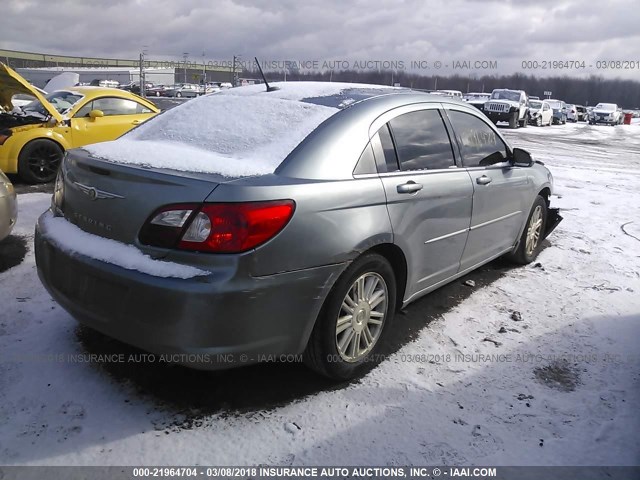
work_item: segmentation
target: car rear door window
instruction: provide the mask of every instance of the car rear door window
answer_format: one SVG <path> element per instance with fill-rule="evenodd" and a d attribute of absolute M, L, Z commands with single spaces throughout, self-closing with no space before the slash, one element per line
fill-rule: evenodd
<path fill-rule="evenodd" d="M 387 123 L 377 132 L 379 136 L 381 145 L 383 150 L 386 167 L 386 172 L 393 172 L 399 170 L 398 161 L 393 141 Z"/>
<path fill-rule="evenodd" d="M 444 169 L 455 166 L 454 156 L 448 133 L 439 111 L 435 109 L 429 109 L 407 113 L 394 118 L 389 122 L 394 141 L 401 170 L 405 171 L 409 170 Z"/>
<path fill-rule="evenodd" d="M 464 167 L 483 167 L 506 161 L 507 157 L 507 148 L 505 144 L 491 127 L 476 116 L 463 112 L 450 109 L 447 113 L 453 127 L 461 152 Z"/>

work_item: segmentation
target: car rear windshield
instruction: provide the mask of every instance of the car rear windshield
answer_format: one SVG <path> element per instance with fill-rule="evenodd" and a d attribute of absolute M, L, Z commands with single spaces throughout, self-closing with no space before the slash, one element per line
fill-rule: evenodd
<path fill-rule="evenodd" d="M 117 162 L 146 165 L 153 167 L 188 171 L 216 173 L 233 177 L 272 173 L 294 148 L 324 121 L 340 110 L 360 100 L 389 91 L 390 87 L 361 86 L 348 84 L 308 82 L 280 83 L 280 90 L 267 92 L 264 85 L 255 85 L 226 90 L 198 98 L 165 112 L 115 141 L 86 147 L 94 155 Z"/>

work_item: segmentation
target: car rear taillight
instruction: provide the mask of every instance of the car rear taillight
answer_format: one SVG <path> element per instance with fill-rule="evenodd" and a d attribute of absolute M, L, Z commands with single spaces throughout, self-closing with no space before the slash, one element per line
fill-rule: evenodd
<path fill-rule="evenodd" d="M 283 229 L 292 217 L 296 204 L 291 200 L 277 200 L 279 201 L 205 204 L 184 204 L 167 206 L 155 212 L 145 224 L 140 232 L 139 239 L 143 244 L 165 248 L 217 253 L 240 253 L 256 247 L 271 239 Z"/>

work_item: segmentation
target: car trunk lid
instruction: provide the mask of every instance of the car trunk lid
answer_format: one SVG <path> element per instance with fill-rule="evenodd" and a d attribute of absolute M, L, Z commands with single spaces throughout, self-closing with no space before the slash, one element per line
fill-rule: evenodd
<path fill-rule="evenodd" d="M 193 203 L 202 203 L 219 184 L 233 179 L 220 175 L 183 172 L 117 164 L 90 156 L 88 152 L 78 149 L 70 151 L 63 165 L 64 183 L 64 191 L 63 200 L 57 206 L 67 220 L 89 233 L 141 247 L 138 241 L 139 231 L 150 216 L 161 207 L 172 204 Z"/>

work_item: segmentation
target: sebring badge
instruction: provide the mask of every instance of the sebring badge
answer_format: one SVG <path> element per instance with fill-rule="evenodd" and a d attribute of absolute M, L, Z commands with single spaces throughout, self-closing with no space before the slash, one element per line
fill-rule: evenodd
<path fill-rule="evenodd" d="M 96 189 L 95 187 L 88 186 L 77 182 L 73 182 L 75 186 L 92 200 L 103 199 L 113 199 L 115 198 L 124 199 L 125 197 L 119 195 Z"/>

